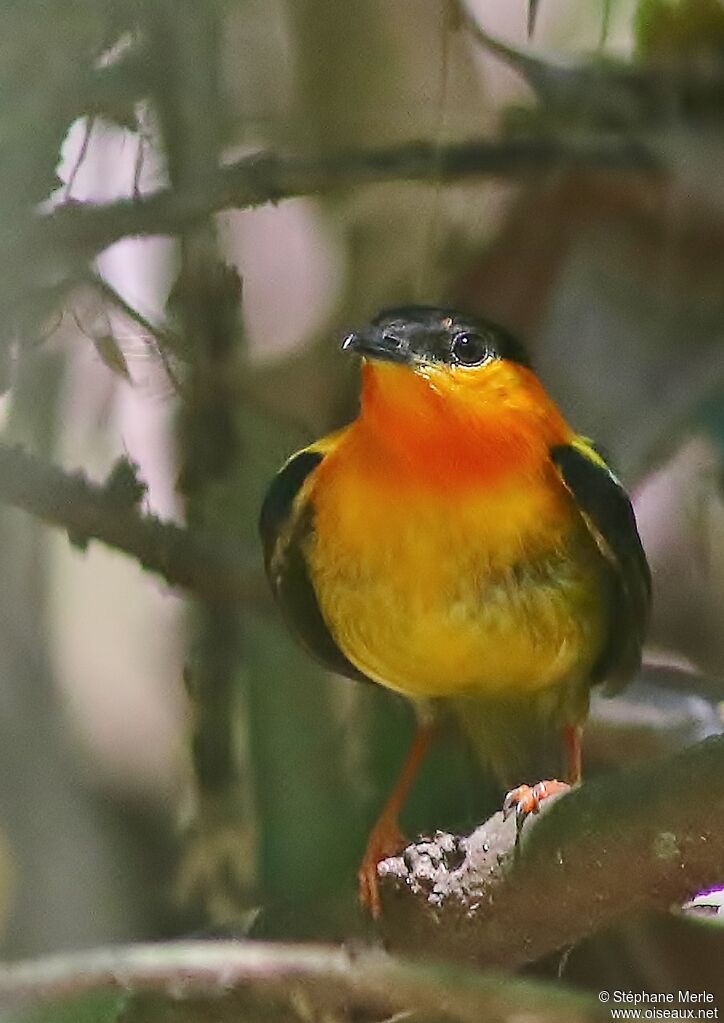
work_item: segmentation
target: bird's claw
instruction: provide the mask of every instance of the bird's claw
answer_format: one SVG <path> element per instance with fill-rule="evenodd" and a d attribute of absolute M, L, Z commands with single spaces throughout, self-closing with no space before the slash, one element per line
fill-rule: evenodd
<path fill-rule="evenodd" d="M 378 869 L 379 862 L 398 853 L 408 842 L 396 822 L 381 818 L 372 830 L 357 876 L 360 903 L 368 909 L 373 919 L 378 920 L 381 915 L 381 903 L 379 894 Z"/>
<path fill-rule="evenodd" d="M 504 800 L 502 809 L 503 819 L 506 820 L 515 810 L 517 831 L 520 832 L 526 818 L 532 813 L 538 813 L 542 802 L 551 796 L 568 790 L 570 786 L 566 783 L 553 779 L 539 782 L 532 786 L 525 784 L 518 786 L 507 793 Z"/>

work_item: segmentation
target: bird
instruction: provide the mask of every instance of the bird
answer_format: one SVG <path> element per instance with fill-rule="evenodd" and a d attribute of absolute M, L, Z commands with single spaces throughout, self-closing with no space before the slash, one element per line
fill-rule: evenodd
<path fill-rule="evenodd" d="M 525 346 L 506 328 L 454 308 L 412 305 L 383 310 L 368 325 L 345 336 L 341 347 L 361 357 L 360 411 L 353 421 L 292 455 L 272 480 L 262 505 L 259 523 L 267 577 L 286 624 L 309 654 L 331 671 L 351 679 L 370 681 L 409 698 L 416 710 L 417 729 L 399 777 L 370 833 L 358 875 L 359 897 L 376 918 L 382 913 L 376 865 L 405 846 L 398 817 L 440 719 L 454 717 L 478 756 L 508 791 L 502 809 L 522 820 L 551 795 L 581 781 L 581 735 L 593 686 L 604 682 L 611 693 L 620 690 L 639 668 L 651 601 L 651 577 L 629 496 L 595 444 L 571 428 L 532 368 Z"/>

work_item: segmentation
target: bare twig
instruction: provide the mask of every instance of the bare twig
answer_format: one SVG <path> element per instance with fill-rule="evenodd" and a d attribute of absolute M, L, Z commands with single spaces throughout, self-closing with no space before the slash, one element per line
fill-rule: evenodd
<path fill-rule="evenodd" d="M 134 201 L 139 201 L 141 194 L 140 187 L 141 175 L 143 170 L 144 156 L 147 139 L 142 129 L 139 129 L 137 141 L 137 149 L 134 161 L 134 167 L 132 185 L 132 194 Z"/>
<path fill-rule="evenodd" d="M 178 586 L 225 601 L 255 601 L 263 591 L 249 562 L 231 539 L 226 542 L 157 518 L 119 501 L 109 487 L 91 483 L 81 472 L 70 474 L 15 447 L 0 445 L 0 501 L 27 511 L 46 522 L 66 529 L 75 540 L 94 539 L 132 556 L 147 570 L 159 574 L 172 586 Z"/>
<path fill-rule="evenodd" d="M 503 1023 L 514 1018 L 537 1023 L 580 1023 L 607 1018 L 590 996 L 571 992 L 557 984 L 482 975 L 451 967 L 441 970 L 396 962 L 381 954 L 369 953 L 354 956 L 340 948 L 233 942 L 187 942 L 164 945 L 143 945 L 72 954 L 0 967 L 0 1004 L 8 1006 L 72 998 L 100 989 L 119 989 L 127 993 L 151 992 L 183 1009 L 183 1020 L 230 1020 L 258 1017 L 241 1012 L 264 1005 L 264 1019 L 274 1018 L 269 1009 L 276 1004 L 280 1018 L 290 1019 L 289 1008 L 306 1006 L 309 1011 L 300 1018 L 325 1019 L 324 1012 L 343 1012 L 346 1020 L 363 1010 L 375 1012 L 374 1018 L 415 1009 L 415 1020 Z M 135 1018 L 132 1004 L 124 1010 L 123 1020 L 131 1023 Z"/>
<path fill-rule="evenodd" d="M 521 854 L 514 856 L 515 826 L 497 814 L 465 840 L 447 834 L 409 848 L 404 856 L 380 864 L 384 932 L 388 947 L 413 954 L 515 968 L 578 941 L 627 913 L 679 904 L 698 890 L 724 879 L 724 738 L 716 737 L 705 741 L 680 754 L 636 770 L 588 783 L 557 800 L 545 813 L 525 826 Z"/>

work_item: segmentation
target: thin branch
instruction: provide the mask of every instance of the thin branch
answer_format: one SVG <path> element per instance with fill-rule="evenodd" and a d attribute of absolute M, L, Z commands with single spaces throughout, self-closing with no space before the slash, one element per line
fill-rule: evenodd
<path fill-rule="evenodd" d="M 724 880 L 724 738 L 716 737 L 641 769 L 602 778 L 561 797 L 541 816 L 525 825 L 520 855 L 514 855 L 515 825 L 497 814 L 466 839 L 444 834 L 410 847 L 403 855 L 380 864 L 384 935 L 388 948 L 429 957 L 515 968 L 575 943 L 628 913 L 680 904 L 700 889 Z"/>
<path fill-rule="evenodd" d="M 450 967 L 441 970 L 392 960 L 379 952 L 353 955 L 344 949 L 245 942 L 195 942 L 160 945 L 142 945 L 98 950 L 0 966 L 0 1005 L 9 1006 L 40 1003 L 76 997 L 101 989 L 119 989 L 127 993 L 152 992 L 183 1009 L 183 1019 L 227 1021 L 259 1017 L 249 1011 L 264 1007 L 264 1019 L 270 1019 L 269 1008 L 276 1003 L 282 1019 L 289 1019 L 291 1007 L 308 1009 L 299 1018 L 327 1018 L 323 1012 L 344 1012 L 344 1019 L 357 1018 L 355 1010 L 375 1011 L 376 1017 L 414 1010 L 416 1021 L 435 1019 L 461 1023 L 503 1023 L 514 1018 L 537 1023 L 581 1023 L 608 1018 L 590 996 L 565 990 L 561 985 L 480 974 Z M 125 1007 L 123 1019 L 133 1023 L 133 1005 Z"/>
<path fill-rule="evenodd" d="M 628 136 L 636 132 L 651 139 L 657 130 L 665 138 L 677 118 L 672 113 L 685 107 L 692 117 L 692 96 L 697 96 L 698 112 L 715 109 L 722 87 L 722 68 L 715 63 L 675 62 L 667 66 L 659 63 L 643 64 L 611 59 L 605 60 L 576 57 L 541 58 L 530 50 L 513 46 L 488 33 L 460 0 L 452 0 L 460 8 L 460 21 L 484 50 L 495 55 L 520 74 L 536 94 L 549 124 L 555 114 L 570 126 L 571 118 L 589 133 L 596 127 L 618 130 Z M 608 2 L 604 8 L 604 32 L 607 31 L 608 7 Z M 652 160 L 656 145 L 649 146 Z M 528 10 L 535 12 L 536 3 Z"/>
<path fill-rule="evenodd" d="M 543 136 L 500 140 L 485 139 L 443 146 L 430 142 L 412 142 L 376 150 L 358 149 L 320 157 L 284 156 L 271 152 L 256 153 L 219 169 L 204 186 L 162 190 L 136 199 L 125 199 L 102 205 L 79 203 L 59 206 L 39 222 L 36 245 L 91 254 L 126 236 L 172 235 L 203 220 L 211 213 L 231 208 L 244 209 L 303 195 L 315 195 L 342 188 L 389 181 L 449 182 L 482 177 L 522 177 L 560 168 L 582 168 L 606 170 L 628 170 L 649 174 L 662 172 L 661 162 L 641 143 L 618 137 L 569 140 Z"/>
<path fill-rule="evenodd" d="M 95 117 L 88 115 L 85 121 L 83 138 L 76 158 L 69 174 L 64 191 L 64 199 L 66 202 L 72 199 L 72 193 L 78 173 L 87 155 L 95 123 Z"/>
<path fill-rule="evenodd" d="M 136 308 L 126 301 L 118 291 L 96 272 L 90 272 L 87 276 L 88 283 L 103 297 L 113 304 L 129 319 L 141 328 L 150 347 L 159 360 L 175 392 L 179 395 L 183 394 L 181 382 L 173 367 L 169 353 L 180 349 L 180 340 L 170 329 L 152 323 Z"/>
<path fill-rule="evenodd" d="M 600 74 L 589 61 L 571 61 L 554 63 L 541 58 L 532 52 L 512 46 L 491 35 L 483 28 L 461 0 L 456 0 L 460 11 L 460 22 L 481 47 L 487 51 L 494 54 L 523 76 L 532 88 L 547 98 L 560 90 L 562 81 L 566 84 L 574 83 L 580 87 L 581 81 L 588 81 L 592 74 Z M 528 17 L 528 39 L 532 38 L 537 18 L 539 0 L 529 0 Z"/>
<path fill-rule="evenodd" d="M 119 500 L 114 490 L 91 482 L 80 472 L 70 474 L 17 448 L 0 444 L 0 502 L 20 508 L 51 524 L 65 528 L 76 542 L 94 539 L 135 558 L 144 569 L 159 574 L 172 586 L 177 586 L 224 601 L 256 601 L 263 590 L 250 563 L 231 539 L 227 542 L 157 518 Z"/>
<path fill-rule="evenodd" d="M 139 128 L 137 142 L 137 149 L 134 161 L 134 165 L 132 185 L 132 195 L 134 200 L 138 201 L 141 196 L 140 184 L 143 167 L 145 150 L 147 142 L 146 136 L 141 128 Z"/>

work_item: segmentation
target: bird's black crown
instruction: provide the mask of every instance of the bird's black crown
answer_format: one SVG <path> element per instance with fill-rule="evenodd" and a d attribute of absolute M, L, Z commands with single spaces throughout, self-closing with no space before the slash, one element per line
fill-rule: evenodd
<path fill-rule="evenodd" d="M 433 363 L 472 367 L 482 365 L 495 359 L 507 359 L 526 366 L 530 365 L 524 346 L 505 329 L 487 320 L 453 309 L 423 305 L 388 308 L 380 312 L 367 327 L 346 337 L 343 344 L 344 349 L 352 349 L 370 358 L 403 363 Z"/>

